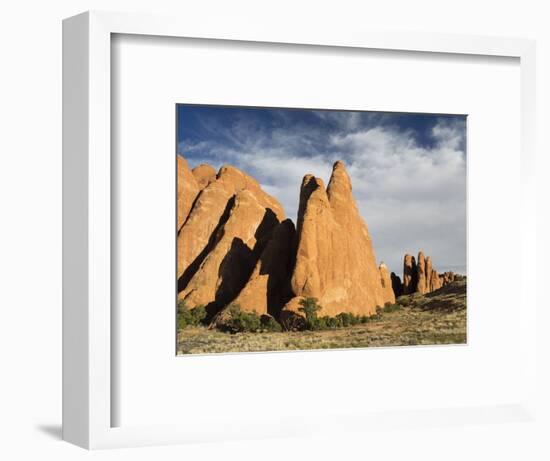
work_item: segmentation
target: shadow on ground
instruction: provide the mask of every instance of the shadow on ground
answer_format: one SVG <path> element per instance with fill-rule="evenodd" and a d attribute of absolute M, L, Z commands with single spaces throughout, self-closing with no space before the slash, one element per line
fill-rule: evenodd
<path fill-rule="evenodd" d="M 58 440 L 62 440 L 62 426 L 59 424 L 41 424 L 43 425 L 39 425 L 35 428 L 41 432 L 49 436 L 50 438 Z"/>

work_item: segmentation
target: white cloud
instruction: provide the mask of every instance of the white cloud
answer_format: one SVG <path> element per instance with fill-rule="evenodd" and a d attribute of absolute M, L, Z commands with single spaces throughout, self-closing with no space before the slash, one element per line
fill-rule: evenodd
<path fill-rule="evenodd" d="M 436 269 L 441 270 L 449 266 L 463 266 L 466 262 L 466 184 L 465 125 L 463 119 L 451 120 L 447 118 L 439 120 L 427 135 L 429 142 L 419 143 L 415 133 L 382 123 L 382 116 L 373 113 L 367 129 L 355 113 L 315 111 L 315 115 L 337 127 L 336 132 L 326 133 L 320 127 L 283 125 L 284 127 L 268 132 L 246 123 L 236 124 L 230 133 L 221 133 L 228 143 L 206 141 L 193 145 L 182 146 L 181 152 L 191 154 L 192 165 L 204 162 L 214 163 L 215 168 L 224 163 L 234 164 L 258 179 L 266 191 L 282 202 L 288 216 L 295 220 L 298 204 L 300 185 L 304 174 L 313 174 L 328 182 L 333 162 L 338 159 L 344 160 L 352 180 L 354 195 L 362 215 L 369 227 L 378 260 L 384 260 L 391 270 L 401 275 L 403 254 L 421 251 L 432 256 Z M 216 127 L 218 137 L 220 127 Z"/>

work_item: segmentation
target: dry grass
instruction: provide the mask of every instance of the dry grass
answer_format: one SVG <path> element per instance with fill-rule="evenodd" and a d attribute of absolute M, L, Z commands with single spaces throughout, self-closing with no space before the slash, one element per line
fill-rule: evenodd
<path fill-rule="evenodd" d="M 224 353 L 233 352 L 270 351 L 347 348 L 355 348 L 391 346 L 450 344 L 466 344 L 466 282 L 456 282 L 426 296 L 416 295 L 401 297 L 398 302 L 407 305 L 390 312 L 383 312 L 379 318 L 368 323 L 339 329 L 322 331 L 246 333 L 230 334 L 202 328 L 187 328 L 178 332 L 178 354 Z"/>

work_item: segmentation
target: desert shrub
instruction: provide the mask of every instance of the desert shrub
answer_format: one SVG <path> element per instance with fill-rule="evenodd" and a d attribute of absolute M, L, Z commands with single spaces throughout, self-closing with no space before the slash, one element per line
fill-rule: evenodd
<path fill-rule="evenodd" d="M 337 315 L 336 318 L 338 321 L 340 326 L 346 327 L 349 326 L 353 326 L 362 323 L 362 317 L 351 313 L 347 313 L 345 312 Z"/>
<path fill-rule="evenodd" d="M 281 325 L 285 331 L 300 331 L 304 330 L 306 326 L 304 317 L 294 312 L 286 310 L 282 310 L 280 317 Z"/>
<path fill-rule="evenodd" d="M 398 298 L 397 298 L 396 302 L 401 306 L 406 306 L 410 305 L 411 301 L 410 297 L 408 296 L 402 296 Z"/>
<path fill-rule="evenodd" d="M 318 311 L 322 309 L 322 308 L 317 302 L 316 298 L 309 297 L 304 299 L 300 300 L 300 306 L 301 306 L 298 310 L 305 314 L 305 328 L 308 330 L 314 330 L 319 329 L 319 320 L 317 316 Z"/>
<path fill-rule="evenodd" d="M 350 315 L 352 314 L 344 313 L 340 313 L 336 315 L 336 318 L 341 326 L 346 327 L 350 325 Z"/>
<path fill-rule="evenodd" d="M 324 316 L 319 318 L 318 317 L 317 328 L 319 330 L 326 330 L 332 327 L 329 326 L 329 322 L 331 318 L 328 316 Z"/>
<path fill-rule="evenodd" d="M 231 333 L 246 332 L 259 332 L 262 328 L 261 317 L 255 312 L 250 312 L 242 311 L 240 305 L 236 304 L 231 304 L 228 308 L 227 313 L 222 320 L 217 325 L 218 329 Z"/>
<path fill-rule="evenodd" d="M 377 306 L 375 310 L 375 313 L 367 318 L 367 323 L 380 320 L 382 318 L 383 308 L 379 306 Z"/>
<path fill-rule="evenodd" d="M 327 317 L 326 321 L 327 327 L 327 328 L 332 329 L 339 328 L 343 326 L 340 318 L 334 317 Z"/>
<path fill-rule="evenodd" d="M 383 309 L 382 310 L 383 313 L 390 313 L 402 310 L 402 306 L 399 304 L 393 304 L 388 302 L 388 303 L 385 304 Z"/>
<path fill-rule="evenodd" d="M 205 307 L 202 305 L 194 306 L 196 307 L 190 309 L 186 304 L 184 300 L 179 300 L 177 304 L 177 328 L 182 329 L 191 326 L 198 326 L 204 322 L 207 314 Z"/>
<path fill-rule="evenodd" d="M 278 332 L 282 331 L 282 326 L 272 317 L 268 315 L 262 315 L 260 318 L 261 328 L 262 330 L 270 332 Z"/>
<path fill-rule="evenodd" d="M 340 313 L 333 317 L 327 316 L 317 317 L 316 311 L 312 312 L 310 310 L 310 315 L 305 320 L 305 329 L 310 330 L 326 330 L 335 329 L 368 323 L 370 321 L 377 318 L 376 316 L 361 316 L 346 312 Z M 378 312 L 378 317 L 381 315 Z"/>
<path fill-rule="evenodd" d="M 202 305 L 198 305 L 190 310 L 191 315 L 193 320 L 193 324 L 196 325 L 203 324 L 206 318 L 207 314 L 206 308 Z"/>

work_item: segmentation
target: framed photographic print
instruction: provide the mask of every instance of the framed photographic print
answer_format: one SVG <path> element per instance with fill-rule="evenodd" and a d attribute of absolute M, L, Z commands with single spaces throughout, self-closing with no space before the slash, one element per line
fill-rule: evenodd
<path fill-rule="evenodd" d="M 530 40 L 371 31 L 352 32 L 228 26 L 221 32 L 185 19 L 93 12 L 66 19 L 63 26 L 63 439 L 87 448 L 99 448 L 317 434 L 390 428 L 522 421 L 535 418 L 536 295 L 528 286 L 536 262 L 534 180 L 534 45 Z M 517 269 L 516 282 L 499 291 L 502 267 Z"/>
<path fill-rule="evenodd" d="M 177 336 L 177 354 L 322 349 L 357 347 L 450 344 L 466 344 L 466 116 L 460 115 L 423 114 L 178 104 L 177 109 Z M 416 257 L 405 252 L 413 247 L 427 250 L 444 263 L 438 266 L 421 249 Z"/>

